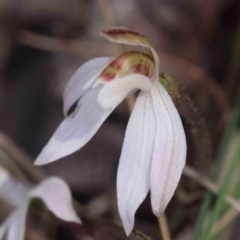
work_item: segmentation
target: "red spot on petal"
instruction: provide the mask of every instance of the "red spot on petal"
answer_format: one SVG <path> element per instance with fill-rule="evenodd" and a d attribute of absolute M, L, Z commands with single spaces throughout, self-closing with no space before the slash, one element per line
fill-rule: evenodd
<path fill-rule="evenodd" d="M 116 73 L 106 73 L 104 76 L 104 80 L 108 82 L 112 80 L 116 77 Z"/>
<path fill-rule="evenodd" d="M 142 60 L 140 60 L 139 64 L 136 65 L 135 70 L 136 73 L 142 73 Z"/>

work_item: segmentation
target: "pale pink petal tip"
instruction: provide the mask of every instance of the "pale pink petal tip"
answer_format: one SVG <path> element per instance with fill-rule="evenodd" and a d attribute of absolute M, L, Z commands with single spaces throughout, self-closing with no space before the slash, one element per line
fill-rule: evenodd
<path fill-rule="evenodd" d="M 41 198 L 46 205 L 49 210 L 57 217 L 62 220 L 71 222 L 80 223 L 81 223 L 81 221 L 77 215 L 76 212 L 73 207 L 72 202 L 72 198 L 70 190 L 68 186 L 65 181 L 58 177 L 50 177 L 42 182 L 41 184 L 31 191 L 30 196 L 31 197 Z"/>

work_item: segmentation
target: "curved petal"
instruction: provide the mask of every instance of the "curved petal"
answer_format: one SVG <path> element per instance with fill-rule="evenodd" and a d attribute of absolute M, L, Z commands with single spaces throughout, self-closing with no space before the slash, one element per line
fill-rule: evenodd
<path fill-rule="evenodd" d="M 32 198 L 39 198 L 44 201 L 44 202 L 49 210 L 57 217 L 62 220 L 67 221 L 79 223 L 81 223 L 81 222 L 74 209 L 72 205 L 72 198 L 70 190 L 68 186 L 65 181 L 64 181 L 60 178 L 56 177 L 52 177 L 45 180 L 38 186 L 30 192 L 29 196 Z"/>
<path fill-rule="evenodd" d="M 146 47 L 150 48 L 151 46 L 150 42 L 142 35 L 137 32 L 136 32 L 125 27 L 113 27 L 109 29 L 109 30 L 101 32 L 101 35 L 110 41 L 117 43 L 129 45 L 139 46 Z"/>
<path fill-rule="evenodd" d="M 7 231 L 8 227 L 8 222 L 7 221 L 5 222 L 1 225 L 0 226 L 0 238 L 1 240 L 5 238 L 4 237 Z"/>
<path fill-rule="evenodd" d="M 134 223 L 134 216 L 137 209 L 145 198 L 150 188 L 150 176 L 152 157 L 152 151 L 153 151 L 156 128 L 155 118 L 152 105 L 151 94 L 147 93 L 141 92 L 138 97 L 129 121 L 126 132 L 119 164 L 117 178 L 117 185 L 118 207 L 121 218 L 127 235 L 131 233 Z"/>
<path fill-rule="evenodd" d="M 159 58 L 157 53 L 152 46 L 148 40 L 142 35 L 136 32 L 124 27 L 114 27 L 110 29 L 111 30 L 101 32 L 101 35 L 108 39 L 110 41 L 122 44 L 138 46 L 141 46 L 146 48 L 150 50 L 153 56 L 156 68 L 156 74 L 155 79 L 157 80 L 159 73 L 158 69 L 159 65 Z"/>
<path fill-rule="evenodd" d="M 98 97 L 99 104 L 104 108 L 109 108 L 118 104 L 127 97 L 127 96 L 131 91 L 140 89 L 143 91 L 149 92 L 151 89 L 153 85 L 149 78 L 143 75 L 139 74 L 133 74 L 128 76 L 117 79 L 105 85 L 100 91 Z"/>
<path fill-rule="evenodd" d="M 100 82 L 104 83 L 105 84 L 117 79 L 120 78 L 134 74 L 141 74 L 149 78 L 150 79 L 155 80 L 155 65 L 154 60 L 152 56 L 144 53 L 143 52 L 133 51 L 129 51 L 123 53 L 118 56 L 106 66 L 104 70 L 101 73 L 98 79 L 94 85 Z"/>
<path fill-rule="evenodd" d="M 29 203 L 24 203 L 17 211 L 13 213 L 7 221 L 8 221 L 8 225 L 7 240 L 22 240 L 24 239 L 25 229 L 25 225 L 28 208 Z"/>
<path fill-rule="evenodd" d="M 109 57 L 99 57 L 90 60 L 82 65 L 76 72 L 73 76 L 69 81 L 65 88 L 63 97 L 64 105 L 64 113 L 66 117 L 68 111 L 73 104 L 90 88 L 98 76 L 102 71 L 107 64 L 109 63 L 110 59 Z"/>
<path fill-rule="evenodd" d="M 90 140 L 100 127 L 105 120 L 109 115 L 113 109 L 106 110 L 101 108 L 98 103 L 97 98 L 98 93 L 99 89 L 95 88 L 85 94 L 81 99 L 78 104 L 77 109 L 74 113 L 66 118 L 60 125 L 38 157 L 35 162 L 36 165 L 41 165 L 49 163 L 55 161 L 72 153 L 78 150 L 86 144 Z"/>
<path fill-rule="evenodd" d="M 157 128 L 151 173 L 151 202 L 153 211 L 156 216 L 159 216 L 165 209 L 168 203 L 172 197 L 180 179 L 186 158 L 186 142 L 185 135 L 181 120 L 177 110 L 174 105 L 171 98 L 161 84 L 157 82 L 152 90 L 152 94 L 154 110 L 157 123 Z"/>

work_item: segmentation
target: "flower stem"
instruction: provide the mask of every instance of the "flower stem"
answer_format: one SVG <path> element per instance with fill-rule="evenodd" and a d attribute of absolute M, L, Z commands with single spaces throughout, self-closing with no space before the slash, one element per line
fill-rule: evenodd
<path fill-rule="evenodd" d="M 159 217 L 158 218 L 159 228 L 160 228 L 163 240 L 171 240 L 171 239 L 168 226 L 166 215 L 164 213 Z"/>

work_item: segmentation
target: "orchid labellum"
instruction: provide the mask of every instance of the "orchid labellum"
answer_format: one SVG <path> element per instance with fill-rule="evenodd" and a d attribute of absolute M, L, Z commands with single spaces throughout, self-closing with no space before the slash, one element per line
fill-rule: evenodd
<path fill-rule="evenodd" d="M 16 209 L 7 219 L 0 227 L 0 240 L 6 239 L 7 240 L 23 240 L 25 233 L 25 224 L 28 210 L 31 199 L 36 198 L 41 199 L 52 213 L 61 220 L 70 222 L 81 223 L 72 205 L 72 199 L 70 190 L 67 184 L 61 179 L 57 177 L 52 177 L 48 178 L 42 182 L 37 186 L 31 190 L 23 187 L 20 183 L 16 181 L 8 175 L 6 171 L 0 168 L 0 176 L 5 176 L 0 178 L 0 189 L 1 197 L 6 199 L 16 207 Z"/>
<path fill-rule="evenodd" d="M 163 212 L 173 195 L 179 181 L 186 160 L 186 141 L 184 131 L 180 117 L 169 94 L 159 82 L 159 60 L 156 52 L 146 38 L 140 34 L 125 28 L 112 28 L 108 31 L 104 31 L 102 35 L 113 42 L 141 47 L 142 51 L 131 51 L 125 52 L 115 57 L 102 57 L 93 59 L 87 62 L 80 67 L 67 85 L 64 94 L 64 110 L 65 118 L 42 151 L 35 162 L 38 165 L 46 164 L 55 161 L 76 151 L 83 147 L 93 136 L 117 105 L 133 92 L 140 90 L 126 130 L 117 176 L 117 191 L 119 212 L 126 232 L 128 236 L 133 229 L 135 212 L 146 196 L 149 190 L 151 194 L 151 202 L 153 213 L 158 216 Z M 73 113 L 68 114 L 73 105 L 77 105 Z"/>

